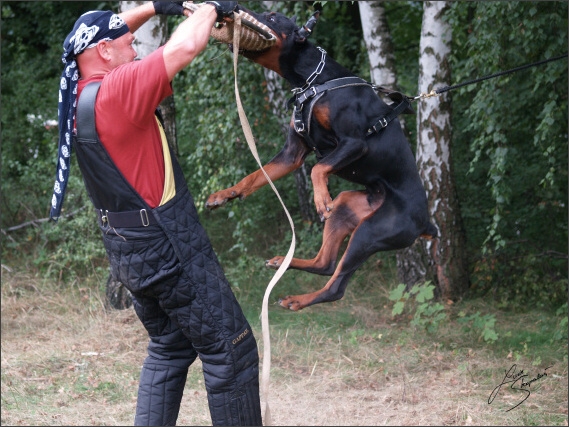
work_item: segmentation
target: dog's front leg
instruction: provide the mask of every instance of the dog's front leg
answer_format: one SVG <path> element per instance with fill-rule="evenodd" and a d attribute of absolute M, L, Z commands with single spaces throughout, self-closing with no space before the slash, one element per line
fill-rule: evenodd
<path fill-rule="evenodd" d="M 314 196 L 314 201 L 316 209 L 321 221 L 323 222 L 330 217 L 333 206 L 332 199 L 328 190 L 328 177 L 332 172 L 332 168 L 326 164 L 318 163 L 312 168 L 311 175 L 311 179 L 313 184 Z"/>
<path fill-rule="evenodd" d="M 268 182 L 263 172 L 259 169 L 241 180 L 238 184 L 210 195 L 206 202 L 206 208 L 212 210 L 224 205 L 229 201 L 238 198 L 241 200 L 245 198 L 267 184 Z M 272 181 L 275 181 L 289 173 L 297 167 L 294 165 L 271 162 L 264 166 L 265 171 Z"/>
<path fill-rule="evenodd" d="M 282 150 L 269 162 L 263 168 L 271 180 L 275 181 L 281 178 L 300 167 L 309 151 L 307 147 L 298 137 L 292 129 Z M 237 198 L 241 199 L 245 198 L 267 184 L 268 182 L 263 171 L 259 169 L 251 174 L 242 179 L 239 183 L 229 188 L 211 194 L 206 202 L 206 208 L 211 209 L 215 209 L 226 204 L 229 201 Z"/>
<path fill-rule="evenodd" d="M 328 177 L 336 172 L 341 170 L 363 156 L 367 153 L 367 145 L 365 140 L 361 138 L 351 137 L 345 136 L 336 140 L 337 145 L 336 149 L 321 160 L 312 168 L 311 177 L 314 193 L 314 201 L 318 215 L 319 215 L 322 222 L 329 218 L 334 207 L 328 188 Z M 346 130 L 339 127 L 333 131 L 337 134 L 341 134 Z"/>

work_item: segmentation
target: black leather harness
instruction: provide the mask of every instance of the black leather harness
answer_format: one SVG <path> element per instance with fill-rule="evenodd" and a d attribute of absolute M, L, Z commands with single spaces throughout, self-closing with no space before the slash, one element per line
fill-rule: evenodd
<path fill-rule="evenodd" d="M 293 105 L 293 122 L 295 130 L 299 135 L 303 137 L 316 153 L 317 151 L 316 145 L 310 137 L 310 126 L 313 109 L 316 102 L 328 91 L 355 86 L 368 86 L 376 91 L 386 94 L 394 103 L 390 105 L 392 109 L 389 113 L 383 116 L 379 117 L 373 125 L 369 127 L 366 133 L 366 137 L 378 132 L 383 129 L 400 114 L 405 113 L 414 113 L 410 103 L 411 99 L 399 92 L 390 90 L 377 86 L 358 77 L 345 77 L 331 80 L 319 85 L 312 85 L 312 81 L 319 75 L 325 64 L 326 53 L 323 49 L 319 48 L 322 53 L 322 58 L 316 71 L 307 80 L 307 84 L 301 88 L 294 89 L 294 96 L 289 99 L 287 106 Z"/>

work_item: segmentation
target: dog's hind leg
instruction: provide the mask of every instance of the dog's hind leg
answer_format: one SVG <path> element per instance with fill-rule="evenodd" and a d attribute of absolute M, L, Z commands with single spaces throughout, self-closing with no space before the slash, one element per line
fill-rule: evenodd
<path fill-rule="evenodd" d="M 370 198 L 369 194 L 364 191 L 344 191 L 338 195 L 334 201 L 334 208 L 330 217 L 326 220 L 323 232 L 322 246 L 315 258 L 308 260 L 293 258 L 288 269 L 294 269 L 301 270 L 316 274 L 325 275 L 332 275 L 336 267 L 337 259 L 340 248 L 345 238 L 354 231 L 359 224 L 381 206 L 384 197 L 378 196 L 371 198 L 372 202 L 369 202 Z M 284 259 L 281 255 L 265 262 L 266 267 L 277 269 L 281 266 Z"/>
<path fill-rule="evenodd" d="M 397 204 L 391 199 L 388 203 L 387 199 L 379 210 L 364 218 L 353 232 L 345 252 L 340 261 L 333 275 L 322 289 L 308 294 L 287 296 L 278 300 L 282 307 L 296 311 L 314 304 L 339 300 L 344 296 L 345 290 L 352 275 L 371 255 L 378 252 L 399 249 L 409 246 L 419 235 L 421 231 L 412 219 L 397 208 Z"/>

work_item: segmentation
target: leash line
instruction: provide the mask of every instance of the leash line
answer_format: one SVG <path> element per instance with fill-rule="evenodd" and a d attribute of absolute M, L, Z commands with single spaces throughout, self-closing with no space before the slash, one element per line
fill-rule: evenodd
<path fill-rule="evenodd" d="M 487 80 L 493 78 L 498 77 L 520 71 L 525 69 L 561 59 L 567 57 L 568 53 L 562 55 L 537 62 L 520 66 L 512 69 L 496 73 L 476 79 L 451 86 L 447 86 L 434 90 L 427 94 L 423 93 L 411 99 L 414 101 L 418 99 L 429 98 L 434 96 L 438 96 L 443 93 L 452 90 L 472 84 Z"/>
<path fill-rule="evenodd" d="M 268 299 L 273 288 L 280 279 L 289 266 L 293 256 L 295 248 L 295 231 L 293 221 L 278 191 L 263 167 L 257 151 L 251 128 L 242 105 L 238 87 L 237 70 L 237 60 L 239 53 L 239 43 L 241 35 L 241 17 L 239 13 L 234 13 L 234 55 L 235 93 L 239 116 L 244 133 L 250 149 L 260 168 L 279 200 L 285 212 L 290 224 L 292 232 L 292 240 L 289 250 L 282 263 L 268 285 L 263 298 L 261 316 L 261 321 L 263 341 L 264 345 L 261 389 L 265 402 L 264 425 L 269 426 L 272 424 L 268 399 L 269 391 L 271 358 L 270 335 L 268 313 Z"/>

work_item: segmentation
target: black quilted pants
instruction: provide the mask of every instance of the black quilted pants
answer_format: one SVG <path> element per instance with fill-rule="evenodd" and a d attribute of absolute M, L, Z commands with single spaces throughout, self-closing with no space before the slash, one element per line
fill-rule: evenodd
<path fill-rule="evenodd" d="M 202 362 L 205 385 L 213 425 L 262 425 L 259 396 L 258 349 L 251 329 L 227 281 L 206 234 L 199 222 L 190 192 L 184 191 L 165 205 L 154 210 L 159 223 L 142 229 L 129 229 L 103 230 L 103 237 L 110 260 L 113 275 L 130 289 L 134 297 L 134 305 L 136 312 L 149 334 L 148 354 L 141 372 L 135 421 L 135 425 L 175 425 L 189 366 L 199 356 Z"/>

